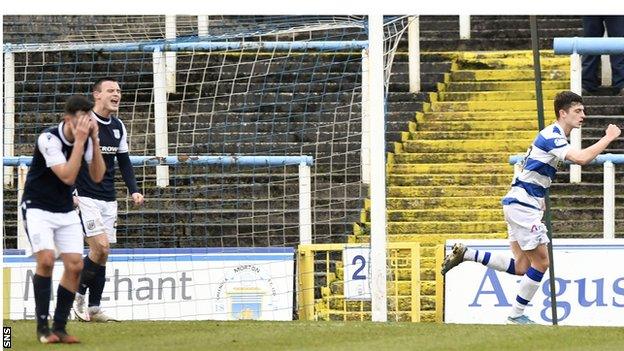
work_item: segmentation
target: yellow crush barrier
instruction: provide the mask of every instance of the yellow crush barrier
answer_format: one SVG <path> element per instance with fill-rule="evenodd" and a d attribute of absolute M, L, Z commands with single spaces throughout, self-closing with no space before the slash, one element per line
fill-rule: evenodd
<path fill-rule="evenodd" d="M 298 279 L 297 294 L 299 320 L 371 320 L 371 301 L 348 300 L 344 299 L 344 281 L 342 257 L 342 253 L 345 248 L 369 247 L 366 243 L 358 244 L 322 244 L 302 245 L 298 246 L 297 275 Z M 414 242 L 389 242 L 388 246 L 387 265 L 387 287 L 388 321 L 404 321 L 421 322 L 421 264 L 420 243 Z M 440 293 L 436 295 L 435 321 L 442 322 L 443 295 Z M 436 266 L 440 265 L 444 255 L 443 246 L 438 245 L 436 259 Z M 436 285 L 443 285 L 442 276 L 438 273 L 436 277 Z M 436 291 L 443 292 L 439 287 Z"/>

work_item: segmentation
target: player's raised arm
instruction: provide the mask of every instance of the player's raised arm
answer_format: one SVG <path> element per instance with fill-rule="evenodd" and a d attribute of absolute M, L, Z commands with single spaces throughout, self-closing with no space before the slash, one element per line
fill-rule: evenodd
<path fill-rule="evenodd" d="M 589 163 L 593 160 L 608 147 L 608 145 L 618 137 L 621 133 L 620 128 L 615 125 L 610 124 L 607 128 L 604 136 L 598 141 L 592 145 L 582 150 L 578 150 L 570 149 L 566 155 L 566 159 L 577 164 L 581 165 L 585 165 Z"/>

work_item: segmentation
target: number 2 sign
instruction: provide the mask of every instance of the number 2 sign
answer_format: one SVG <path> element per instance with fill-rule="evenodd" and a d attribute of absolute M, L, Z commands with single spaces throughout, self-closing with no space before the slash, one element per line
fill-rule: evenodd
<path fill-rule="evenodd" d="M 344 298 L 350 300 L 370 300 L 371 298 L 369 276 L 370 278 L 370 266 L 369 262 L 370 254 L 370 248 L 354 247 L 346 247 L 343 251 L 344 281 Z"/>

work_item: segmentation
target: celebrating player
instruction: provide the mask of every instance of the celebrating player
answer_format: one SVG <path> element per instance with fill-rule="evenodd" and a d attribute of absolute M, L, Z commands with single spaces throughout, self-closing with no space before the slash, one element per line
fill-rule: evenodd
<path fill-rule="evenodd" d="M 77 318 L 83 321 L 106 322 L 115 320 L 105 314 L 100 307 L 101 299 L 105 284 L 106 263 L 108 259 L 110 243 L 116 243 L 117 204 L 114 180 L 115 176 L 115 157 L 117 159 L 124 181 L 131 195 L 135 205 L 141 205 L 144 201 L 143 196 L 138 189 L 128 152 L 127 134 L 124 124 L 114 114 L 118 111 L 121 98 L 121 90 L 117 81 L 109 77 L 96 80 L 92 91 L 95 103 L 92 114 L 99 127 L 99 134 L 101 149 L 106 166 L 106 170 L 102 182 L 95 182 L 89 177 L 87 168 L 83 166 L 80 170 L 76 183 L 77 202 L 84 231 L 89 248 L 89 253 L 84 259 L 84 266 L 80 280 L 80 285 L 74 303 L 73 309 Z M 88 288 L 89 292 L 88 310 L 85 304 L 85 295 Z"/>
<path fill-rule="evenodd" d="M 539 132 L 524 158 L 521 173 L 514 179 L 510 190 L 502 200 L 504 216 L 507 223 L 511 250 L 514 258 L 507 257 L 489 252 L 480 252 L 458 243 L 453 246 L 453 250 L 445 259 L 442 266 L 442 275 L 464 261 L 474 261 L 496 270 L 522 276 L 512 310 L 507 320 L 508 324 L 535 324 L 524 313 L 524 309 L 534 296 L 546 271 L 550 264 L 546 245 L 549 241 L 546 228 L 542 221 L 545 205 L 545 193 L 555 178 L 558 161 L 567 160 L 584 166 L 589 163 L 620 135 L 620 129 L 614 125 L 609 125 L 606 130 L 606 135 L 593 145 L 581 150 L 572 149 L 567 141 L 567 137 L 573 128 L 580 128 L 585 117 L 582 97 L 567 90 L 555 95 L 554 106 L 557 121 Z"/>
<path fill-rule="evenodd" d="M 80 220 L 73 207 L 72 188 L 80 168 L 82 159 L 86 160 L 85 176 L 95 183 L 101 181 L 106 168 L 99 147 L 97 123 L 89 117 L 89 112 L 94 105 L 86 97 L 73 95 L 66 102 L 63 120 L 59 125 L 48 128 L 38 137 L 31 166 L 28 172 L 21 204 L 23 221 L 33 253 L 36 257 L 36 270 L 33 281 L 38 340 L 42 343 L 78 343 L 79 339 L 66 333 L 66 324 L 78 285 L 82 262 L 83 242 Z M 56 307 L 54 312 L 52 332 L 49 328 L 48 318 L 55 254 L 55 248 L 59 251 L 64 265 L 64 271 L 58 286 Z"/>

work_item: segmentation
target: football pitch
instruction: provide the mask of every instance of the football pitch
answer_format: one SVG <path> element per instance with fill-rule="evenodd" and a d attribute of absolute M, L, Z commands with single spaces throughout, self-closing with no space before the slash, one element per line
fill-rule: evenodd
<path fill-rule="evenodd" d="M 624 328 L 589 327 L 511 326 L 355 322 L 262 322 L 244 321 L 228 322 L 206 321 L 180 322 L 128 322 L 101 324 L 93 324 L 70 322 L 67 329 L 80 338 L 83 343 L 78 345 L 42 345 L 35 340 L 34 321 L 4 321 L 4 326 L 12 327 L 12 350 L 125 350 L 140 351 L 163 350 L 217 350 L 221 351 L 250 350 L 437 350 L 621 350 L 624 337 Z"/>

